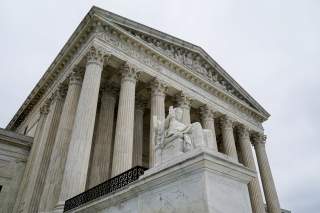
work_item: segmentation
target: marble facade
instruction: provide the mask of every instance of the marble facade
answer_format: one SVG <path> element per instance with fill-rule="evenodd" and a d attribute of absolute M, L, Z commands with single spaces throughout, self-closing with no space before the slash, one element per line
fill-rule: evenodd
<path fill-rule="evenodd" d="M 32 146 L 15 200 L 11 212 L 62 212 L 66 200 L 88 189 L 137 165 L 146 165 L 149 169 L 138 183 L 110 196 L 75 211 L 85 212 L 162 212 L 193 212 L 222 212 L 265 213 L 264 201 L 265 197 L 267 213 L 281 213 L 280 206 L 265 147 L 266 138 L 263 132 L 262 124 L 270 115 L 204 51 L 199 47 L 99 8 L 93 7 L 78 27 L 40 81 L 5 129 L 19 133 L 28 132 L 33 138 Z M 169 159 L 165 151 L 160 154 L 164 160 L 157 161 L 157 128 L 154 117 L 160 122 L 164 122 L 172 104 L 182 110 L 181 124 L 201 129 L 190 136 L 197 145 L 191 150 Z M 158 194 L 165 194 L 166 198 L 189 195 L 190 201 L 183 198 L 172 206 L 179 210 L 173 211 Z M 135 211 L 125 211 L 143 202 L 143 207 L 134 207 Z M 258 172 L 260 172 L 263 192 L 259 184 Z M 131 197 L 121 204 L 124 195 Z M 223 191 L 233 196 L 221 196 Z M 254 154 L 258 163 L 256 167 Z M 189 185 L 185 189 L 181 185 Z"/>

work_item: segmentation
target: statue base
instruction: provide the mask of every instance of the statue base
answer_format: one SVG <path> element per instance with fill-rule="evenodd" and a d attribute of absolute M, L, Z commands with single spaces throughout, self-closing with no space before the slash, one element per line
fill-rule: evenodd
<path fill-rule="evenodd" d="M 256 174 L 251 170 L 220 153 L 208 151 L 203 148 L 199 148 L 178 156 L 160 165 L 146 171 L 137 181 L 132 183 L 118 191 L 85 204 L 68 212 L 89 212 L 136 213 L 199 213 L 252 213 L 247 184 Z"/>

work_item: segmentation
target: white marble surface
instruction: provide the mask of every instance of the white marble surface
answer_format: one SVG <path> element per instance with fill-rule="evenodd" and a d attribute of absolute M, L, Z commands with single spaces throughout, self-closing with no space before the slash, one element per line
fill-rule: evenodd
<path fill-rule="evenodd" d="M 111 195 L 103 197 L 87 204 L 81 208 L 75 209 L 71 212 L 130 213 L 195 213 L 201 212 L 230 213 L 251 213 L 250 201 L 247 187 L 247 183 L 255 176 L 253 171 L 244 167 L 240 164 L 221 154 L 214 152 L 208 152 L 200 148 L 188 153 L 181 155 L 174 159 L 149 170 L 134 183 Z"/>

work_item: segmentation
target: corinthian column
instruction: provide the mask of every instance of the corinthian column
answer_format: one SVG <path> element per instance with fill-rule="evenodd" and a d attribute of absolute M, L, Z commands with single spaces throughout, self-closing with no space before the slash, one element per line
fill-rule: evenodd
<path fill-rule="evenodd" d="M 209 145 L 208 143 L 208 148 L 212 149 L 210 150 L 218 151 L 217 143 L 216 138 L 215 127 L 213 115 L 211 110 L 207 105 L 203 105 L 205 106 L 200 107 L 200 111 L 201 117 L 202 125 L 204 129 L 208 129 L 211 130 L 213 137 L 213 141 L 210 141 Z"/>
<path fill-rule="evenodd" d="M 135 94 L 137 71 L 135 68 L 130 65 L 126 63 L 121 69 L 121 76 L 122 74 L 121 82 L 121 86 L 119 100 L 118 109 L 115 138 L 114 147 L 113 161 L 112 168 L 112 177 L 113 177 L 131 168 L 132 166 L 133 140 L 134 118 L 135 98 Z"/>
<path fill-rule="evenodd" d="M 87 54 L 87 63 L 77 108 L 72 132 L 70 142 L 65 168 L 59 200 L 60 204 L 66 200 L 84 191 L 85 190 L 87 174 L 90 156 L 93 133 L 95 121 L 99 90 L 101 77 L 104 61 L 104 53 L 92 47 Z"/>
<path fill-rule="evenodd" d="M 238 161 L 237 153 L 236 148 L 234 136 L 233 131 L 233 123 L 231 119 L 227 116 L 223 116 L 220 121 L 221 121 L 222 140 L 223 147 L 225 154 L 229 156 L 235 160 Z"/>
<path fill-rule="evenodd" d="M 143 118 L 145 106 L 145 104 L 143 100 L 136 100 L 135 112 L 134 119 L 134 129 L 133 156 L 133 167 L 136 166 L 142 166 L 142 162 L 143 144 Z"/>
<path fill-rule="evenodd" d="M 256 134 L 253 138 L 253 143 L 255 150 L 258 164 L 261 178 L 262 184 L 264 191 L 267 207 L 267 212 L 270 213 L 281 213 L 281 211 L 277 193 L 271 171 L 266 152 L 265 145 L 266 136 L 261 134 Z"/>
<path fill-rule="evenodd" d="M 41 198 L 39 210 L 41 212 L 49 212 L 53 210 L 58 201 L 59 196 L 61 189 L 62 180 L 68 151 L 76 110 L 77 107 L 81 89 L 82 79 L 79 72 L 81 71 L 77 67 L 70 76 L 68 89 L 60 120 L 54 145 L 49 166 L 48 171 L 47 177 L 45 182 L 44 191 Z"/>
<path fill-rule="evenodd" d="M 167 88 L 166 84 L 158 79 L 154 79 L 151 83 L 151 98 L 150 125 L 150 136 L 149 157 L 149 168 L 151 168 L 154 166 L 155 158 L 155 145 L 154 134 L 153 117 L 156 116 L 160 120 L 164 120 L 165 118 L 165 92 Z"/>
<path fill-rule="evenodd" d="M 93 145 L 92 158 L 89 175 L 89 188 L 90 188 L 103 182 L 110 178 L 111 169 L 112 151 L 113 132 L 114 120 L 114 115 L 116 100 L 118 89 L 108 84 L 103 90 L 101 100 L 101 106 L 97 126 L 96 134 L 96 138 Z"/>
<path fill-rule="evenodd" d="M 248 128 L 243 125 L 237 126 L 237 130 L 239 138 L 239 143 L 242 157 L 244 166 L 245 166 L 253 170 L 257 173 L 257 172 L 252 151 Z M 265 213 L 265 208 L 264 206 L 262 194 L 259 183 L 258 176 L 257 176 L 249 182 L 248 187 L 251 202 L 252 212 L 263 213 Z"/>
<path fill-rule="evenodd" d="M 46 104 L 40 108 L 40 117 L 37 125 L 31 150 L 29 156 L 21 183 L 19 189 L 16 201 L 12 212 L 18 212 L 18 211 L 21 205 L 23 209 L 23 203 L 26 199 L 27 194 L 26 193 L 27 186 L 29 182 L 30 178 L 30 174 L 32 169 L 34 165 L 35 160 L 38 155 L 40 145 L 39 144 L 41 140 L 43 129 L 49 110 L 49 106 L 46 102 Z"/>
<path fill-rule="evenodd" d="M 182 108 L 183 111 L 182 122 L 187 125 L 191 123 L 190 116 L 190 112 L 191 98 L 186 95 L 186 94 L 182 92 L 176 96 L 176 99 L 179 107 Z"/>
<path fill-rule="evenodd" d="M 38 159 L 34 163 L 33 168 L 30 174 L 30 177 L 26 192 L 27 196 L 26 202 L 24 204 L 23 211 L 28 212 L 38 212 L 39 203 L 43 191 L 44 183 L 46 177 L 47 171 L 49 164 L 54 143 L 63 106 L 62 88 L 60 87 L 55 93 L 51 101 L 50 111 L 47 117 L 46 122 L 44 126 L 43 132 L 39 146 L 39 151 L 36 157 Z"/>

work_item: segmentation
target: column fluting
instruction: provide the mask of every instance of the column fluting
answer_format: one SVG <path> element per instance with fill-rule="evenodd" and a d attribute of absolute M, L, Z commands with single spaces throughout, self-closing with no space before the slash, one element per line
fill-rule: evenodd
<path fill-rule="evenodd" d="M 45 123 L 44 127 L 43 132 L 39 146 L 39 150 L 38 154 L 34 163 L 33 169 L 30 174 L 30 177 L 26 192 L 27 194 L 27 198 L 23 208 L 25 212 L 38 212 L 39 205 L 40 199 L 42 194 L 47 171 L 49 164 L 56 135 L 61 114 L 64 101 L 64 90 L 62 84 L 51 98 L 50 110 Z"/>
<path fill-rule="evenodd" d="M 265 146 L 266 136 L 261 134 L 255 134 L 252 139 L 253 139 L 253 143 L 255 150 L 258 164 L 261 178 L 262 184 L 264 190 L 265 200 L 266 198 L 267 212 L 270 213 L 281 213 L 280 205 L 274 182 L 272 175 L 271 170 L 268 159 Z"/>
<path fill-rule="evenodd" d="M 244 166 L 245 166 L 253 170 L 257 173 L 257 172 L 254 160 L 254 155 L 253 157 L 251 142 L 250 143 L 249 129 L 243 125 L 239 125 L 238 127 L 237 125 L 237 129 L 239 140 L 239 144 L 242 158 Z M 252 210 L 254 212 L 261 213 L 265 213 L 265 209 L 263 201 L 263 196 L 260 187 L 258 177 L 258 173 L 257 176 L 248 183 L 248 187 L 250 198 Z"/>
<path fill-rule="evenodd" d="M 100 112 L 99 114 L 96 133 L 96 137 L 92 149 L 92 157 L 89 174 L 89 180 L 88 184 L 89 188 L 90 188 L 103 182 L 110 178 L 111 171 L 112 151 L 113 133 L 114 119 L 114 115 L 117 96 L 118 92 L 117 88 L 111 85 L 106 85 L 102 92 Z"/>
<path fill-rule="evenodd" d="M 93 47 L 92 47 L 87 54 L 87 63 L 77 108 L 72 132 L 67 157 L 60 195 L 59 198 L 59 206 L 64 203 L 64 201 L 84 191 L 86 186 L 86 181 L 91 149 L 96 114 L 99 91 L 102 70 L 103 68 L 105 53 Z"/>
<path fill-rule="evenodd" d="M 38 155 L 39 148 L 39 144 L 41 140 L 42 135 L 47 116 L 49 112 L 49 105 L 50 104 L 46 103 L 44 105 L 40 107 L 40 115 L 36 129 L 33 142 L 29 156 L 20 186 L 13 210 L 12 212 L 18 212 L 20 208 L 20 207 L 25 200 L 27 195 L 26 193 L 26 189 L 30 179 L 30 174 L 32 169 L 34 165 L 35 160 Z"/>
<path fill-rule="evenodd" d="M 213 137 L 213 141 L 208 142 L 208 148 L 214 151 L 218 151 L 217 143 L 216 138 L 216 134 L 214 120 L 212 110 L 206 105 L 200 107 L 201 120 L 203 128 L 211 130 Z"/>
<path fill-rule="evenodd" d="M 121 69 L 121 84 L 119 100 L 116 127 L 114 147 L 113 161 L 112 166 L 112 177 L 113 177 L 131 168 L 132 166 L 133 137 L 134 121 L 135 95 L 136 83 L 137 73 L 137 69 L 127 63 L 125 63 Z"/>
<path fill-rule="evenodd" d="M 223 116 L 220 121 L 221 125 L 222 137 L 222 141 L 223 147 L 225 154 L 229 156 L 235 160 L 238 161 L 237 153 L 236 148 L 233 130 L 233 123 L 231 119 L 227 116 Z"/>
<path fill-rule="evenodd" d="M 150 85 L 151 86 L 150 109 L 150 135 L 149 156 L 149 168 L 153 168 L 155 161 L 155 145 L 154 134 L 153 117 L 157 115 L 157 119 L 162 120 L 166 119 L 165 118 L 165 93 L 167 89 L 167 85 L 163 82 L 161 80 L 154 78 L 156 79 L 153 79 Z"/>
<path fill-rule="evenodd" d="M 58 201 L 61 188 L 62 180 L 71 136 L 73 126 L 81 89 L 82 80 L 80 72 L 82 68 L 76 67 L 72 73 L 69 79 L 69 84 L 67 93 L 61 116 L 53 149 L 46 179 L 44 188 L 44 192 L 41 198 L 39 210 L 41 212 L 48 212 L 53 210 Z"/>
<path fill-rule="evenodd" d="M 135 111 L 134 120 L 134 132 L 133 159 L 133 167 L 136 166 L 142 166 L 143 143 L 143 119 L 145 106 L 145 102 L 142 100 L 136 99 Z"/>

